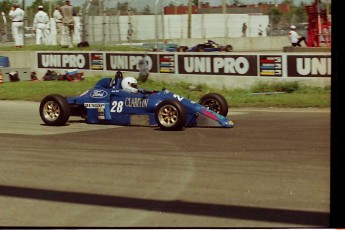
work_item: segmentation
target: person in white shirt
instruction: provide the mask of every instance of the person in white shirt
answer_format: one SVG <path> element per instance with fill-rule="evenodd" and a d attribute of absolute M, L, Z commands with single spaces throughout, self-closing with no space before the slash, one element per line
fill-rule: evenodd
<path fill-rule="evenodd" d="M 63 17 L 61 13 L 61 7 L 60 5 L 56 5 L 55 10 L 54 9 L 53 15 L 56 25 L 56 33 L 57 45 L 59 45 L 61 44 L 62 32 L 63 27 L 62 26 L 62 19 Z"/>
<path fill-rule="evenodd" d="M 19 5 L 14 3 L 9 13 L 9 15 L 12 21 L 12 34 L 16 48 L 21 48 L 24 44 L 24 20 L 25 14 L 24 10 L 20 9 Z"/>
<path fill-rule="evenodd" d="M 289 40 L 292 46 L 295 47 L 301 47 L 301 44 L 300 44 L 303 40 L 306 45 L 306 38 L 302 36 L 299 35 L 295 30 L 296 30 L 296 26 L 293 25 L 289 28 L 291 29 L 288 34 Z"/>
<path fill-rule="evenodd" d="M 35 14 L 33 24 L 33 28 L 36 32 L 36 45 L 47 44 L 49 43 L 50 24 L 50 20 L 48 15 L 47 13 L 43 11 L 43 6 L 38 6 L 38 12 Z"/>

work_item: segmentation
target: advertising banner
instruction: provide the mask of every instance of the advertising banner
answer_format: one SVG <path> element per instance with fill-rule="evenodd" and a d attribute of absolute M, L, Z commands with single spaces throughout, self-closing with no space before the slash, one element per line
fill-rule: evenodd
<path fill-rule="evenodd" d="M 147 62 L 148 71 L 151 72 L 156 73 L 158 72 L 157 63 L 157 54 L 141 54 L 115 53 L 107 53 L 105 54 L 106 60 L 106 70 L 113 71 L 111 70 L 118 71 L 139 71 L 139 61 L 143 59 Z"/>
<path fill-rule="evenodd" d="M 241 55 L 235 54 L 234 55 L 215 53 L 206 54 L 192 53 L 142 53 L 95 52 L 37 52 L 37 67 L 48 69 L 74 69 L 98 71 L 118 71 L 139 72 L 140 68 L 140 63 L 146 62 L 147 70 L 150 73 L 154 73 L 206 75 L 241 76 L 274 77 L 331 77 L 331 55 L 293 54 L 282 53 L 277 55 L 273 54 L 262 54 L 258 55 L 254 54 Z"/>
<path fill-rule="evenodd" d="M 84 69 L 86 70 L 90 69 L 90 64 L 89 53 L 74 53 L 52 52 L 38 52 L 37 55 L 37 64 L 38 68 L 59 69 Z"/>
<path fill-rule="evenodd" d="M 257 68 L 257 55 L 206 55 L 189 54 L 191 55 L 182 54 L 184 55 L 178 55 L 178 72 L 181 74 L 194 74 L 217 75 L 221 75 L 244 76 L 257 76 L 258 73 Z"/>
<path fill-rule="evenodd" d="M 260 64 L 259 62 L 260 68 L 260 76 L 267 76 L 272 77 L 276 76 L 277 77 L 281 77 L 282 75 L 282 67 L 283 69 L 282 56 L 280 55 L 260 55 Z"/>
<path fill-rule="evenodd" d="M 324 56 L 326 55 L 315 55 L 311 56 L 299 55 L 288 55 L 287 58 L 287 71 L 288 69 L 287 75 L 290 77 L 331 77 L 331 57 L 330 55 Z"/>
<path fill-rule="evenodd" d="M 159 54 L 159 72 L 162 73 L 175 73 L 175 55 L 171 54 Z"/>

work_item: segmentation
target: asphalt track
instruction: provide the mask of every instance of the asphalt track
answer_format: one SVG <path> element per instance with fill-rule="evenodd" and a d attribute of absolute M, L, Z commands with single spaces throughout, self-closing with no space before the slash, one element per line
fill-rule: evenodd
<path fill-rule="evenodd" d="M 143 227 L 155 228 L 176 227 L 227 227 L 231 228 L 324 227 L 329 226 L 330 186 L 330 109 L 301 109 L 230 109 L 229 118 L 235 122 L 235 128 L 188 128 L 178 132 L 165 132 L 153 127 L 124 127 L 100 125 L 89 125 L 74 119 L 68 125 L 60 127 L 50 127 L 43 125 L 38 113 L 38 102 L 25 102 L 0 101 L 0 226 L 5 227 Z"/>

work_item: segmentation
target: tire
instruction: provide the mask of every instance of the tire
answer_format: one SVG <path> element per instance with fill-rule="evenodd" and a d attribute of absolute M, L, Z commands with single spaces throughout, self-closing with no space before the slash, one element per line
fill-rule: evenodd
<path fill-rule="evenodd" d="M 227 52 L 232 52 L 233 51 L 233 47 L 231 45 L 227 45 L 224 47 L 224 51 Z"/>
<path fill-rule="evenodd" d="M 158 106 L 157 106 L 155 114 L 155 118 L 158 125 L 162 130 L 171 131 L 175 131 L 183 129 L 186 123 L 187 114 L 186 113 L 185 108 L 182 103 L 176 100 L 170 99 L 162 101 Z"/>
<path fill-rule="evenodd" d="M 70 109 L 69 105 L 67 101 L 63 96 L 56 94 L 46 96 L 40 103 L 39 111 L 41 118 L 47 126 L 59 126 L 66 125 L 64 124 L 68 121 L 70 114 Z"/>
<path fill-rule="evenodd" d="M 188 47 L 184 46 L 179 46 L 177 49 L 178 52 L 187 52 L 185 51 L 189 48 Z"/>
<path fill-rule="evenodd" d="M 206 94 L 200 99 L 199 104 L 200 104 L 209 109 L 225 117 L 228 113 L 228 104 L 226 100 L 222 95 L 215 93 L 208 93 L 210 94 Z"/>
<path fill-rule="evenodd" d="M 204 52 L 205 50 L 203 45 L 198 45 L 196 49 L 196 52 Z"/>

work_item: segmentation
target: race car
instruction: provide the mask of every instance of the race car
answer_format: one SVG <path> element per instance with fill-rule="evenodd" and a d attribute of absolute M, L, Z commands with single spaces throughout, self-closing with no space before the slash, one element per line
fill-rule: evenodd
<path fill-rule="evenodd" d="M 77 116 L 82 118 L 89 124 L 107 124 L 127 126 L 127 125 L 146 126 L 154 126 L 159 127 L 163 130 L 172 131 L 180 130 L 185 127 L 208 126 L 215 126 L 229 128 L 233 127 L 234 123 L 227 118 L 228 108 L 228 104 L 226 100 L 222 95 L 215 93 L 209 93 L 204 95 L 198 103 L 179 95 L 175 94 L 164 88 L 160 91 L 155 91 L 142 89 L 138 89 L 136 79 L 132 77 L 123 78 L 122 72 L 118 71 L 113 78 L 108 77 L 100 79 L 95 86 L 78 96 L 72 97 L 67 97 L 57 94 L 52 94 L 44 97 L 40 103 L 39 110 L 40 116 L 43 122 L 49 126 L 62 126 L 66 124 L 71 116 Z"/>
<path fill-rule="evenodd" d="M 224 46 L 217 43 L 211 40 L 208 40 L 204 42 L 206 43 L 201 43 L 189 48 L 190 47 L 184 46 L 178 46 L 175 51 L 182 52 L 231 52 L 233 51 L 233 47 L 230 45 L 226 45 Z"/>

